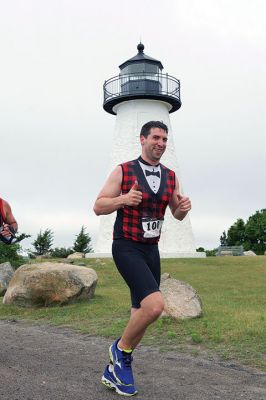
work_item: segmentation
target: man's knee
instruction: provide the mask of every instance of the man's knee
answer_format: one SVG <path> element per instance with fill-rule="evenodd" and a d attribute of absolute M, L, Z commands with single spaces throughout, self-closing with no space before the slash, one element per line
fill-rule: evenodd
<path fill-rule="evenodd" d="M 164 301 L 162 296 L 160 292 L 155 292 L 157 293 L 153 293 L 145 298 L 141 303 L 141 307 L 151 320 L 156 320 L 160 316 L 163 311 L 164 307 Z"/>
<path fill-rule="evenodd" d="M 152 319 L 157 320 L 155 319 L 159 318 L 163 311 L 164 307 L 164 303 L 162 302 L 160 303 L 159 303 L 153 306 L 151 310 L 151 315 Z"/>

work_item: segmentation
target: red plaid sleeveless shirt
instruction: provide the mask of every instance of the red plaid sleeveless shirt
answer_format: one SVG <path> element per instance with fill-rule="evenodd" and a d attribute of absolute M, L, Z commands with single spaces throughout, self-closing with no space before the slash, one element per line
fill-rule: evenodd
<path fill-rule="evenodd" d="M 139 242 L 153 244 L 158 243 L 160 238 L 160 234 L 156 237 L 150 237 L 145 230 L 150 226 L 162 223 L 167 205 L 168 205 L 175 188 L 175 172 L 161 164 L 161 180 L 158 192 L 155 194 L 150 187 L 137 160 L 134 160 L 121 164 L 123 175 L 121 193 L 124 194 L 128 193 L 137 179 L 138 183 L 138 188 L 142 193 L 142 201 L 139 205 L 134 207 L 130 206 L 125 206 L 117 211 L 116 222 L 115 220 L 113 238 L 118 240 L 122 238 Z M 146 226 L 142 221 L 150 221 L 150 225 L 146 222 Z"/>
<path fill-rule="evenodd" d="M 0 226 L 2 226 L 5 221 L 4 219 L 5 217 L 5 213 L 4 208 L 3 201 L 0 197 Z"/>

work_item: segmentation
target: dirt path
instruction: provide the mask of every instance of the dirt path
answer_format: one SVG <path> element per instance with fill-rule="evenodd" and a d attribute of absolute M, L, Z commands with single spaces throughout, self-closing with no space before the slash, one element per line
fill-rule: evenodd
<path fill-rule="evenodd" d="M 70 329 L 36 325 L 30 325 L 24 322 L 12 322 L 0 321 L 0 400 L 103 400 L 122 399 L 118 395 L 104 387 L 100 382 L 102 372 L 108 360 L 107 355 L 110 341 L 100 338 L 91 337 L 77 333 Z M 156 348 L 152 349 L 143 346 L 135 352 L 134 368 L 136 384 L 140 393 L 134 398 L 146 400 L 220 400 L 266 400 L 266 374 L 258 371 L 222 362 L 210 361 L 178 353 L 160 353 Z"/>

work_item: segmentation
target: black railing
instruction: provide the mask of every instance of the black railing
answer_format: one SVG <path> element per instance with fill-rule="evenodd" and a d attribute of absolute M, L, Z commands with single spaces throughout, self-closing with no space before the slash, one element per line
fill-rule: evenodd
<path fill-rule="evenodd" d="M 180 81 L 177 79 L 167 74 L 135 73 L 129 74 L 122 74 L 111 78 L 105 82 L 103 87 L 104 91 L 104 104 L 109 101 L 114 100 L 119 97 L 128 96 L 156 96 L 168 97 L 180 101 Z"/>

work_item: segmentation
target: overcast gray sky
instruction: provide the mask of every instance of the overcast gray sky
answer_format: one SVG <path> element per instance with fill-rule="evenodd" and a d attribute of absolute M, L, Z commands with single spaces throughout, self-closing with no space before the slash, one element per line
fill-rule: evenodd
<path fill-rule="evenodd" d="M 219 245 L 219 236 L 239 217 L 245 219 L 256 211 L 266 206 L 265 163 L 266 108 L 265 104 L 266 84 L 266 2 L 262 0 L 196 0 L 134 1 L 120 0 L 91 2 L 87 0 L 0 0 L 0 146 L 1 150 L 0 169 L 1 196 L 11 203 L 21 231 L 32 235 L 31 239 L 22 243 L 27 248 L 41 229 L 51 228 L 55 233 L 55 246 L 71 246 L 81 226 L 85 225 L 95 244 L 99 220 L 91 211 L 96 196 L 106 178 L 111 148 L 115 117 L 108 114 L 102 108 L 103 97 L 102 88 L 104 80 L 119 74 L 118 65 L 137 53 L 136 47 L 140 39 L 145 45 L 145 53 L 161 61 L 165 71 L 181 80 L 182 109 L 170 115 L 184 190 L 191 198 L 193 206 L 190 216 L 197 247 L 213 248 Z"/>

